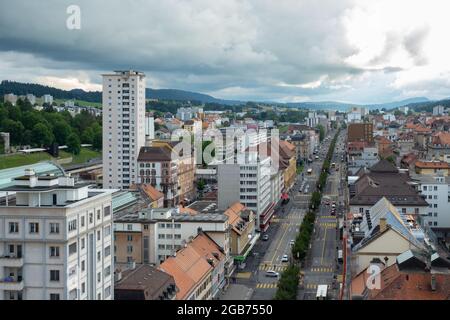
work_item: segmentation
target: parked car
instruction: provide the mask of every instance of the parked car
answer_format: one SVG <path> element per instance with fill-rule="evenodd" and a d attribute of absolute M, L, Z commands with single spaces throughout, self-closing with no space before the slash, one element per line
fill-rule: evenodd
<path fill-rule="evenodd" d="M 279 277 L 279 273 L 273 270 L 268 270 L 267 272 L 266 270 L 266 274 L 265 272 L 266 277 L 277 277 L 277 278 Z"/>
<path fill-rule="evenodd" d="M 262 238 L 263 241 L 265 241 L 269 240 L 269 236 L 266 234 L 264 234 Z"/>
<path fill-rule="evenodd" d="M 283 255 L 281 261 L 284 262 L 288 262 L 289 260 L 289 259 L 288 255 L 284 254 L 286 255 Z"/>

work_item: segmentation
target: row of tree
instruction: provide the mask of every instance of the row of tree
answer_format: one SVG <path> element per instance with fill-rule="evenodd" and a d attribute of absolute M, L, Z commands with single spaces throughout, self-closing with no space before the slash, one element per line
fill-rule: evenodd
<path fill-rule="evenodd" d="M 292 256 L 297 263 L 298 264 L 291 264 L 281 275 L 277 290 L 275 297 L 276 300 L 296 300 L 299 281 L 299 265 L 306 258 L 314 228 L 316 213 L 321 203 L 322 193 L 320 192 L 321 188 L 325 185 L 328 173 L 330 163 L 334 150 L 339 131 L 337 132 L 331 143 L 325 160 L 322 167 L 322 172 L 317 186 L 319 191 L 312 192 L 311 200 L 309 210 L 305 216 L 300 226 L 298 234 L 292 247 Z"/>
<path fill-rule="evenodd" d="M 12 146 L 48 147 L 55 143 L 59 145 L 67 145 L 69 152 L 76 154 L 80 153 L 81 143 L 92 144 L 95 149 L 101 150 L 102 146 L 102 136 L 101 117 L 96 117 L 85 111 L 72 117 L 70 113 L 66 111 L 62 112 L 56 112 L 51 105 L 46 105 L 42 111 L 35 110 L 28 100 L 23 100 L 19 99 L 14 107 L 10 102 L 0 103 L 0 131 L 10 133 L 10 142 Z"/>

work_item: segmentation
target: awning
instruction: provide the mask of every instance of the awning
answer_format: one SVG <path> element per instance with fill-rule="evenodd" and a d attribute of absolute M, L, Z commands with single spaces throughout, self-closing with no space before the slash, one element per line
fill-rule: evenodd
<path fill-rule="evenodd" d="M 243 254 L 241 255 L 235 256 L 234 259 L 235 261 L 242 262 L 246 259 L 251 250 L 254 246 L 255 245 L 257 240 L 259 239 L 260 235 L 259 233 L 256 233 L 253 238 L 249 243 L 247 248 Z"/>

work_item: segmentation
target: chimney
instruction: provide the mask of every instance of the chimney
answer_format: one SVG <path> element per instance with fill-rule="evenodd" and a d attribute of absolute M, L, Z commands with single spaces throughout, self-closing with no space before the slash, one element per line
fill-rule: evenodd
<path fill-rule="evenodd" d="M 387 227 L 386 218 L 380 218 L 379 222 L 379 226 L 380 232 L 384 232 L 385 231 Z"/>
<path fill-rule="evenodd" d="M 432 274 L 431 277 L 431 289 L 432 291 L 436 291 L 436 279 L 435 274 Z"/>

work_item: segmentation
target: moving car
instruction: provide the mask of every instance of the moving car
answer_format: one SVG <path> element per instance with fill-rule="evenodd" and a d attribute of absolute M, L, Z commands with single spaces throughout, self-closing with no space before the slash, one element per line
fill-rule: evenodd
<path fill-rule="evenodd" d="M 265 277 L 279 277 L 279 273 L 273 270 L 270 270 L 266 271 L 265 275 L 267 276 Z"/>
<path fill-rule="evenodd" d="M 286 255 L 283 255 L 281 261 L 284 262 L 288 262 L 289 260 L 288 255 L 284 254 Z"/>
<path fill-rule="evenodd" d="M 295 242 L 295 240 L 290 240 L 290 246 L 293 246 Z"/>
<path fill-rule="evenodd" d="M 269 240 L 269 236 L 266 234 L 264 234 L 262 238 L 263 241 L 265 241 Z"/>

